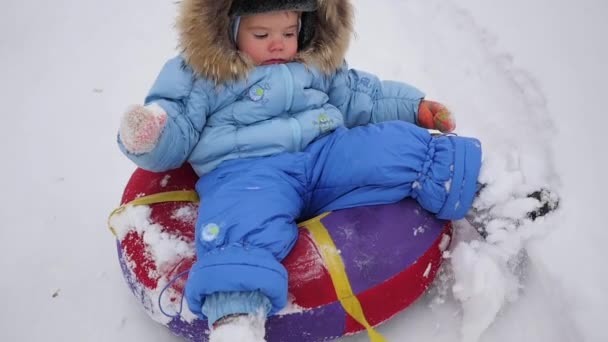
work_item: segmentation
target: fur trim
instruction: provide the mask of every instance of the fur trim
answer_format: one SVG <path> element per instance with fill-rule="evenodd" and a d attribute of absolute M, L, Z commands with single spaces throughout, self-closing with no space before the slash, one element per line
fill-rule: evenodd
<path fill-rule="evenodd" d="M 254 66 L 251 60 L 245 55 L 237 51 L 230 37 L 230 19 L 229 14 L 233 0 L 181 0 L 176 26 L 179 34 L 179 45 L 186 62 L 198 75 L 219 83 L 244 78 Z M 296 60 L 317 68 L 327 75 L 336 71 L 342 64 L 349 45 L 353 30 L 353 10 L 350 0 L 317 0 L 318 10 L 312 13 L 314 30 L 311 40 L 300 47 Z"/>

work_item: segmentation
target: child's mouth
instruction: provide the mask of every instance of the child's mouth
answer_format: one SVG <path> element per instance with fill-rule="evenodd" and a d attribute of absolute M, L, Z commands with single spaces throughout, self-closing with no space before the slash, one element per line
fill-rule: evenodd
<path fill-rule="evenodd" d="M 271 59 L 266 61 L 262 64 L 264 65 L 279 64 L 286 63 L 287 61 L 283 59 Z"/>

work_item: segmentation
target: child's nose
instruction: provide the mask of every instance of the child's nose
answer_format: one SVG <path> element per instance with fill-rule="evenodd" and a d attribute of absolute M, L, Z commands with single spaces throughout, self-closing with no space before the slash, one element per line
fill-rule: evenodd
<path fill-rule="evenodd" d="M 282 39 L 275 39 L 271 42 L 270 46 L 270 50 L 273 51 L 279 51 L 283 50 L 284 46 Z"/>

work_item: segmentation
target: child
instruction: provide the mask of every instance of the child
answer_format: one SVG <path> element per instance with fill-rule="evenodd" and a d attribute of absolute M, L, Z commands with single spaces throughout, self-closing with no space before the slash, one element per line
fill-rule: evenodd
<path fill-rule="evenodd" d="M 196 245 L 198 260 L 191 269 L 185 291 L 190 310 L 209 321 L 212 341 L 221 340 L 221 330 L 252 326 L 258 329 L 248 332 L 252 341 L 263 340 L 265 318 L 283 308 L 287 302 L 287 274 L 280 262 L 289 253 L 297 237 L 296 222 L 327 211 L 351 207 L 395 202 L 409 196 L 416 198 L 420 205 L 443 219 L 459 219 L 465 216 L 475 196 L 481 160 L 481 145 L 476 139 L 445 135 L 431 136 L 426 128 L 449 132 L 455 128 L 451 112 L 439 103 L 423 100 L 423 92 L 403 83 L 381 81 L 374 75 L 345 67 L 344 57 L 352 31 L 352 8 L 349 0 L 183 0 L 178 21 L 182 54 L 165 65 L 143 106 L 131 107 L 124 116 L 119 133 L 119 145 L 122 151 L 141 168 L 154 171 L 170 170 L 188 161 L 201 178 L 195 186 L 201 197 L 199 216 L 196 225 Z"/>

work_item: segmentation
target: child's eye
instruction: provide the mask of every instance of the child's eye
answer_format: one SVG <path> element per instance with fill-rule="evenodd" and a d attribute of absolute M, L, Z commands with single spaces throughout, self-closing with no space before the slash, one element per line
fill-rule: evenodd
<path fill-rule="evenodd" d="M 284 33 L 284 36 L 290 38 L 295 36 L 295 33 L 291 32 L 287 32 L 289 33 Z"/>
<path fill-rule="evenodd" d="M 267 35 L 269 34 L 254 34 L 254 37 L 257 39 L 263 39 L 269 36 Z"/>

